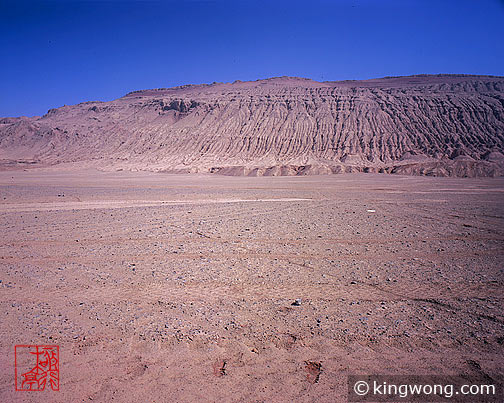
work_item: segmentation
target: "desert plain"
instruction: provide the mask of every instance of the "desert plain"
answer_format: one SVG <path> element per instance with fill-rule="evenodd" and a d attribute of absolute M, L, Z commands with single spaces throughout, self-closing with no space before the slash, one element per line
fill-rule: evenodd
<path fill-rule="evenodd" d="M 463 374 L 485 380 L 504 373 L 504 178 L 441 178 L 375 174 L 356 174 L 289 177 L 230 177 L 207 174 L 181 175 L 147 172 L 64 171 L 37 169 L 0 171 L 0 402 L 343 402 L 347 400 L 347 374 Z M 60 347 L 60 392 L 16 392 L 14 388 L 14 346 L 20 344 L 54 344 Z"/>

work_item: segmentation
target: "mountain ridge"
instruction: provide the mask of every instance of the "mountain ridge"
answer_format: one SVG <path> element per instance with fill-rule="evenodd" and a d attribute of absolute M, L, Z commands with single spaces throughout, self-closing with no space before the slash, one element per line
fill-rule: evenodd
<path fill-rule="evenodd" d="M 113 101 L 92 101 L 51 109 L 41 117 L 0 118 L 0 165 L 5 169 L 45 166 L 61 168 L 76 166 L 91 166 L 106 170 L 148 170 L 175 173 L 216 173 L 230 175 L 299 175 L 353 172 L 375 172 L 443 176 L 504 176 L 504 77 L 472 75 L 448 74 L 389 77 L 357 81 L 318 81 L 297 77 L 274 77 L 252 81 L 235 81 L 231 83 L 191 84 L 176 87 L 133 91 Z"/>

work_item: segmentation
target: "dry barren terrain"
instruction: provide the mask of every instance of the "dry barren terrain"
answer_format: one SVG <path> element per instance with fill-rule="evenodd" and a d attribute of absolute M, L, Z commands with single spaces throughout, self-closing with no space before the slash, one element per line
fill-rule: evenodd
<path fill-rule="evenodd" d="M 0 172 L 0 402 L 178 401 L 303 402 L 345 402 L 347 374 L 466 374 L 484 379 L 503 372 L 504 356 L 504 254 L 504 179 L 467 179 L 357 174 L 326 176 L 252 178 L 199 175 L 84 171 L 70 173 L 32 170 Z M 14 392 L 14 348 L 15 344 L 58 344 L 61 356 L 61 391 Z"/>
<path fill-rule="evenodd" d="M 0 118 L 0 169 L 41 166 L 57 166 L 64 169 L 98 167 L 104 170 L 144 170 L 174 173 L 214 173 L 237 176 L 293 176 L 350 172 L 373 172 L 436 176 L 473 177 L 504 176 L 504 77 L 457 75 L 420 75 L 357 81 L 320 82 L 296 77 L 279 77 L 248 82 L 216 83 L 136 91 L 109 102 L 88 102 L 51 109 L 41 117 Z"/>

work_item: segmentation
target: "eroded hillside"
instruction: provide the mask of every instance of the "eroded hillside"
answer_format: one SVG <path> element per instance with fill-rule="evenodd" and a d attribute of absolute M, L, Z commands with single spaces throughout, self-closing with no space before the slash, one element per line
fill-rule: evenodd
<path fill-rule="evenodd" d="M 92 166 L 104 169 L 148 170 L 172 172 L 207 172 L 234 175 L 286 175 L 323 174 L 360 171 L 443 176 L 500 176 L 504 174 L 504 78 L 480 76 L 413 76 L 360 81 L 320 82 L 299 78 L 275 78 L 250 82 L 216 83 L 209 85 L 191 85 L 167 89 L 137 91 L 110 102 L 89 102 L 53 109 L 40 118 L 0 118 L 0 158 L 5 168 L 48 165 L 73 166 Z"/>

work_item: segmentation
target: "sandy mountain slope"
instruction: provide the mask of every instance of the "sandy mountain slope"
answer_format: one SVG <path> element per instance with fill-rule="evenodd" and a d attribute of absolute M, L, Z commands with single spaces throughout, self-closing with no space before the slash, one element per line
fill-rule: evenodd
<path fill-rule="evenodd" d="M 360 81 L 320 82 L 301 78 L 281 77 L 249 82 L 219 83 L 150 90 L 136 91 L 111 102 L 89 102 L 52 109 L 42 117 L 0 119 L 0 161 L 3 169 L 51 165 L 68 166 L 91 166 L 107 170 L 146 170 L 178 173 L 207 172 L 231 175 L 299 175 L 350 172 L 375 172 L 443 176 L 504 176 L 504 77 L 453 75 L 421 75 Z"/>

